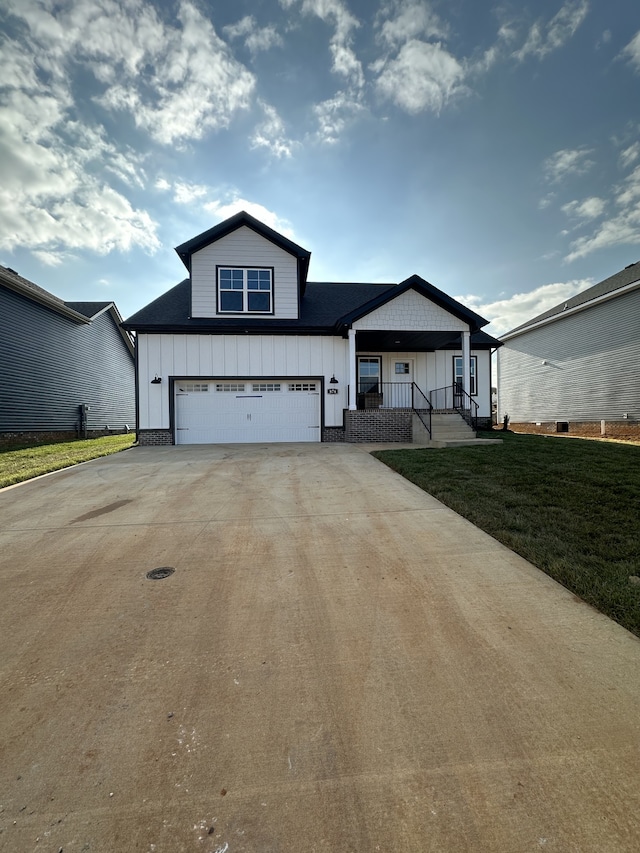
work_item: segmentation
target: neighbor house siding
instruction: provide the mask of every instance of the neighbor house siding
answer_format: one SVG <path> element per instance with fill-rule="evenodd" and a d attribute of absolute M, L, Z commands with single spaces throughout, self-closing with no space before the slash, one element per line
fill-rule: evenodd
<path fill-rule="evenodd" d="M 291 377 L 324 376 L 326 389 L 337 388 L 338 394 L 324 394 L 325 426 L 342 426 L 343 410 L 347 405 L 348 361 L 348 342 L 340 337 L 319 336 L 219 335 L 139 334 L 138 339 L 140 414 L 140 428 L 145 429 L 166 429 L 170 427 L 169 377 Z M 161 384 L 150 384 L 156 374 L 164 379 Z M 329 382 L 333 375 L 338 379 L 337 385 Z"/>
<path fill-rule="evenodd" d="M 0 363 L 2 367 L 0 386 L 0 432 L 57 431 L 75 430 L 78 423 L 78 408 L 80 404 L 89 404 L 88 429 L 102 430 L 106 427 L 121 429 L 126 423 L 133 429 L 135 425 L 135 382 L 134 361 L 110 313 L 106 311 L 90 323 L 77 323 L 12 291 L 0 287 Z"/>
<path fill-rule="evenodd" d="M 217 317 L 217 287 L 216 270 L 217 266 L 261 267 L 273 267 L 274 289 L 274 319 L 295 319 L 298 315 L 298 267 L 296 258 L 246 226 L 238 229 L 195 253 L 192 257 L 192 317 Z"/>
<path fill-rule="evenodd" d="M 618 420 L 626 414 L 631 418 L 640 418 L 640 290 L 635 290 L 506 340 L 498 353 L 498 417 L 508 414 L 512 422 L 577 421 Z"/>

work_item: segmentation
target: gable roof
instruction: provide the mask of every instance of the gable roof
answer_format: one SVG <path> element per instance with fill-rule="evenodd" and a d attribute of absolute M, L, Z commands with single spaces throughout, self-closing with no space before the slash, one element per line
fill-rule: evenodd
<path fill-rule="evenodd" d="M 543 325 L 589 307 L 599 302 L 614 298 L 635 285 L 640 287 L 640 261 L 627 266 L 622 270 L 571 298 L 540 314 L 501 336 L 501 340 L 505 340 L 539 325 Z"/>
<path fill-rule="evenodd" d="M 419 276 L 414 274 L 399 284 L 377 295 L 367 303 L 360 305 L 353 311 L 341 318 L 344 325 L 350 325 L 355 321 L 363 317 L 407 291 L 412 289 L 469 325 L 472 332 L 478 331 L 481 327 L 487 325 L 488 321 L 464 306 Z"/>
<path fill-rule="evenodd" d="M 110 306 L 115 304 L 112 302 L 89 302 L 67 301 L 63 304 L 88 318 L 92 319 L 110 307 Z"/>
<path fill-rule="evenodd" d="M 176 247 L 175 250 L 183 262 L 188 271 L 191 272 L 191 258 L 194 253 L 224 237 L 241 227 L 245 226 L 262 236 L 298 259 L 301 283 L 303 288 L 306 280 L 311 253 L 256 219 L 245 211 L 241 211 L 210 229 Z"/>

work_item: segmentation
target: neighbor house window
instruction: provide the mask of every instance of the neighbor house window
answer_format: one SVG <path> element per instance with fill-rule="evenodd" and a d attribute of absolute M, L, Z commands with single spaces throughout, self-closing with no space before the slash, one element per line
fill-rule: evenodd
<path fill-rule="evenodd" d="M 273 312 L 273 270 L 269 268 L 252 268 L 218 267 L 218 304 L 220 313 L 259 313 L 268 314 Z"/>
<path fill-rule="evenodd" d="M 462 356 L 454 356 L 454 384 L 461 389 L 463 388 L 463 360 Z M 477 375 L 477 356 L 470 356 L 470 394 L 473 396 L 477 395 L 477 383 L 476 379 Z"/>

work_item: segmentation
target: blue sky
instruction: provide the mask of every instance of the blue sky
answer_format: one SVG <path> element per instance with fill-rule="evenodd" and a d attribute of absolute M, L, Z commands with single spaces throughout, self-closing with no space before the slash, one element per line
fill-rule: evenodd
<path fill-rule="evenodd" d="M 521 0 L 491 3 L 473 0 L 89 0 L 0 0 L 0 261 L 65 300 L 114 300 L 125 318 L 182 279 L 186 272 L 172 248 L 243 208 L 312 251 L 310 280 L 393 282 L 417 273 L 493 321 L 488 330 L 498 335 L 640 258 L 640 4 L 635 0 Z"/>

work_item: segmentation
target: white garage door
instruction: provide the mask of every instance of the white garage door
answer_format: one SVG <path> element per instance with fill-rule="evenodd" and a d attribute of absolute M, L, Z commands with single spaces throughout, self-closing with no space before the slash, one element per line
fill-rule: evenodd
<path fill-rule="evenodd" d="M 320 385 L 319 381 L 286 379 L 265 381 L 248 379 L 235 381 L 175 381 L 175 394 L 176 444 L 287 442 L 320 441 Z"/>

